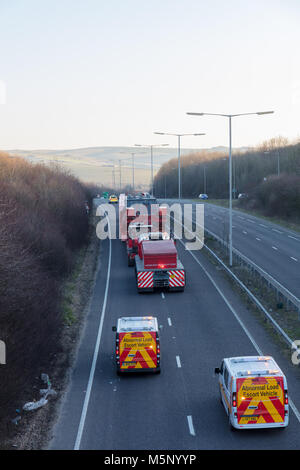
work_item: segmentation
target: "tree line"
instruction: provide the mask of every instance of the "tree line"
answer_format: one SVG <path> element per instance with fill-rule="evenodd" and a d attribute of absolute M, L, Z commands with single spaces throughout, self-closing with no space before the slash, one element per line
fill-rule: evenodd
<path fill-rule="evenodd" d="M 284 214 L 287 206 L 293 208 L 287 212 L 296 216 L 296 210 L 300 210 L 300 203 L 298 199 L 298 193 L 300 186 L 300 143 L 289 143 L 284 137 L 278 137 L 262 143 L 256 148 L 251 148 L 245 151 L 233 150 L 232 161 L 232 169 L 233 197 L 237 198 L 239 193 L 245 193 L 248 197 L 240 203 L 254 207 L 264 209 L 271 214 Z M 183 198 L 197 198 L 200 193 L 207 193 L 210 199 L 228 199 L 229 181 L 228 152 L 218 152 L 200 151 L 181 157 L 181 193 Z M 154 185 L 154 192 L 157 197 L 178 198 L 178 159 L 174 158 L 163 165 L 155 176 Z M 285 204 L 280 200 L 284 199 Z"/>

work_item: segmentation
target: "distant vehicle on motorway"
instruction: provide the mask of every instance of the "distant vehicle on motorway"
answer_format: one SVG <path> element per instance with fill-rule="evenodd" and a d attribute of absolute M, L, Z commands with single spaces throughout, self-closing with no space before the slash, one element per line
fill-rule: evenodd
<path fill-rule="evenodd" d="M 111 195 L 109 198 L 109 203 L 118 203 L 118 197 L 115 195 Z"/>
<path fill-rule="evenodd" d="M 112 330 L 116 332 L 116 362 L 118 376 L 122 373 L 135 372 L 160 372 L 160 352 L 159 331 L 157 318 L 152 316 L 145 316 L 141 317 L 122 317 L 118 319 L 117 327 L 113 326 Z"/>
<path fill-rule="evenodd" d="M 199 198 L 204 200 L 208 199 L 208 195 L 206 194 L 201 194 L 203 193 L 199 194 Z"/>
<path fill-rule="evenodd" d="M 241 429 L 273 428 L 278 427 L 283 428 L 287 427 L 289 420 L 288 392 L 287 381 L 285 376 L 273 358 L 269 356 L 251 356 L 247 357 L 235 357 L 223 359 L 220 368 L 215 368 L 215 373 L 219 375 L 220 400 L 224 407 L 229 419 L 230 428 Z"/>
<path fill-rule="evenodd" d="M 244 199 L 248 197 L 249 196 L 245 193 L 239 193 L 238 198 L 239 199 Z"/>

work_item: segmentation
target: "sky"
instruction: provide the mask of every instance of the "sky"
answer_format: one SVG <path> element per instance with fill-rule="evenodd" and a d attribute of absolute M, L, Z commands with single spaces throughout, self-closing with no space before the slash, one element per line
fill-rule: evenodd
<path fill-rule="evenodd" d="M 182 137 L 181 146 L 187 148 L 205 148 L 228 145 L 228 118 L 205 116 L 201 117 L 187 116 L 186 112 L 223 113 L 227 114 L 274 110 L 274 114 L 262 116 L 243 116 L 234 119 L 232 125 L 233 147 L 252 146 L 280 135 L 292 140 L 300 138 L 299 106 L 300 102 L 300 0 L 129 0 L 0 0 L 0 149 L 65 149 L 100 146 L 158 145 L 164 142 L 175 148 L 178 142 L 175 137 L 154 135 L 155 131 L 170 133 L 206 133 L 203 137 Z"/>

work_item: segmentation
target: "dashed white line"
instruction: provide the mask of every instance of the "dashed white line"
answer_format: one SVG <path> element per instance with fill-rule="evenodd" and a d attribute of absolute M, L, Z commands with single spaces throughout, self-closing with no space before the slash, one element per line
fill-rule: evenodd
<path fill-rule="evenodd" d="M 267 226 L 263 224 L 259 224 L 261 227 L 268 228 Z"/>
<path fill-rule="evenodd" d="M 162 299 L 165 299 L 165 296 L 163 292 L 161 294 Z"/>
<path fill-rule="evenodd" d="M 261 241 L 261 239 L 257 237 L 256 238 L 257 241 Z"/>
<path fill-rule="evenodd" d="M 239 317 L 237 313 L 227 299 L 212 277 L 205 268 L 192 251 L 189 251 L 190 254 L 196 262 L 197 262 L 211 282 L 230 310 L 242 328 L 259 355 L 262 357 L 263 353 L 248 330 Z M 294 413 L 299 423 L 300 423 L 300 413 L 291 398 L 289 396 L 289 402 L 290 406 Z M 184 243 L 180 240 L 179 241 L 184 247 Z"/>
<path fill-rule="evenodd" d="M 171 318 L 168 318 L 168 322 L 169 326 L 172 326 L 172 323 Z"/>
<path fill-rule="evenodd" d="M 296 258 L 291 256 L 290 258 L 293 260 L 297 262 L 299 260 Z"/>
<path fill-rule="evenodd" d="M 243 231 L 243 234 L 247 234 L 248 232 L 247 231 Z"/>
<path fill-rule="evenodd" d="M 250 219 L 246 219 L 247 221 L 254 224 L 255 222 L 254 221 Z"/>
<path fill-rule="evenodd" d="M 187 416 L 188 425 L 190 434 L 193 436 L 195 436 L 196 435 L 193 424 L 192 417 L 190 414 L 189 416 Z"/>
<path fill-rule="evenodd" d="M 278 250 L 278 248 L 274 246 L 272 246 L 272 249 L 276 250 L 277 252 Z"/>
<path fill-rule="evenodd" d="M 281 234 L 284 233 L 276 229 L 273 229 L 271 230 L 277 233 Z"/>
<path fill-rule="evenodd" d="M 178 356 L 176 356 L 177 367 L 180 368 L 181 368 L 181 364 L 180 357 Z"/>

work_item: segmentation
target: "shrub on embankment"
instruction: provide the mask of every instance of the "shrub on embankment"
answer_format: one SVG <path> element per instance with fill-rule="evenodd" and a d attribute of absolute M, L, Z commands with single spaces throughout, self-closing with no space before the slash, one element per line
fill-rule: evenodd
<path fill-rule="evenodd" d="M 250 209 L 254 208 L 260 210 L 267 215 L 289 218 L 294 220 L 299 219 L 300 208 L 299 195 L 300 163 L 300 143 L 289 144 L 286 139 L 279 137 L 263 143 L 259 146 L 245 151 L 234 150 L 232 162 L 232 184 L 236 191 L 236 198 L 239 193 L 248 193 L 248 199 L 239 200 L 238 204 Z M 227 199 L 229 187 L 228 166 L 228 152 L 211 152 L 203 151 L 183 156 L 181 160 L 181 193 L 184 198 L 197 198 L 200 193 L 207 193 L 210 199 Z M 170 198 L 178 196 L 178 183 L 177 160 L 176 158 L 165 163 L 156 174 L 154 182 L 154 192 L 156 196 Z"/>
<path fill-rule="evenodd" d="M 250 191 L 247 198 L 239 200 L 239 205 L 247 209 L 256 209 L 264 215 L 274 217 L 274 216 L 295 221 L 300 221 L 300 176 L 292 174 L 282 174 L 279 176 L 275 175 L 271 176 Z"/>
<path fill-rule="evenodd" d="M 59 308 L 61 279 L 71 271 L 73 254 L 86 242 L 88 230 L 88 218 L 84 204 L 90 197 L 88 189 L 73 176 L 64 172 L 57 167 L 50 168 L 43 165 L 34 165 L 22 159 L 9 157 L 4 153 L 0 153 L 0 339 L 6 343 L 6 365 L 0 365 L 0 426 L 6 424 L 7 419 L 15 416 L 15 407 L 21 407 L 29 384 L 33 388 L 34 380 L 49 362 L 59 346 L 58 342 L 62 319 Z M 30 401 L 33 397 L 26 396 Z"/>

